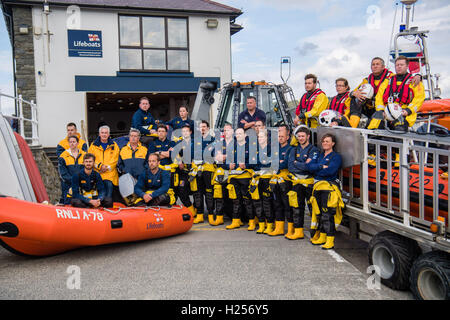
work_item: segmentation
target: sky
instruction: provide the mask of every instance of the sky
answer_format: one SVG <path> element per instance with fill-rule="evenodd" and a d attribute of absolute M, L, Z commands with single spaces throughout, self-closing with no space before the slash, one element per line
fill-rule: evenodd
<path fill-rule="evenodd" d="M 239 81 L 264 80 L 281 84 L 280 69 L 280 57 L 291 56 L 291 75 L 287 82 L 293 89 L 298 100 L 304 92 L 304 76 L 310 72 L 318 76 L 321 87 L 329 97 L 336 95 L 334 82 L 337 77 L 347 78 L 352 89 L 370 74 L 370 60 L 378 55 L 387 61 L 389 52 L 394 16 L 396 16 L 395 29 L 396 33 L 402 17 L 402 4 L 394 0 L 282 0 L 220 0 L 221 3 L 243 10 L 243 14 L 236 19 L 236 23 L 240 24 L 245 28 L 232 37 L 233 79 Z M 439 85 L 442 91 L 441 98 L 450 98 L 450 0 L 419 0 L 414 9 L 414 19 L 411 25 L 418 26 L 420 30 L 431 30 L 427 40 L 432 74 L 440 73 Z M 284 79 L 288 74 L 287 66 L 283 69 Z M 392 62 L 389 66 L 394 71 Z"/>
<path fill-rule="evenodd" d="M 309 73 L 314 73 L 319 77 L 320 85 L 328 96 L 335 96 L 334 80 L 339 77 L 347 78 L 351 87 L 356 87 L 370 72 L 370 60 L 377 55 L 387 60 L 395 15 L 395 33 L 402 18 L 401 5 L 398 0 L 239 0 L 217 0 L 218 2 L 241 9 L 244 13 L 235 21 L 245 27 L 242 31 L 232 36 L 232 65 L 233 81 L 251 81 L 264 80 L 275 83 L 281 83 L 280 70 L 280 57 L 285 56 L 291 57 L 291 74 L 287 83 L 292 87 L 297 100 L 304 92 L 304 76 Z M 427 41 L 432 74 L 440 73 L 439 85 L 442 91 L 441 98 L 450 98 L 450 0 L 419 0 L 415 7 L 412 25 L 417 26 L 422 30 L 430 30 Z M 13 95 L 13 72 L 10 41 L 5 27 L 4 19 L 0 17 L 0 90 L 4 93 Z M 12 110 L 10 102 L 2 98 L 3 112 Z M 285 65 L 284 78 L 289 74 Z"/>

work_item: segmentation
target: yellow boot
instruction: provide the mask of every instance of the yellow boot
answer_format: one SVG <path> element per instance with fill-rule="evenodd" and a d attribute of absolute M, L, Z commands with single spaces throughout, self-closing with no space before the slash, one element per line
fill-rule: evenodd
<path fill-rule="evenodd" d="M 240 220 L 242 219 L 239 219 L 239 222 L 240 226 L 243 226 L 244 224 L 245 223 Z"/>
<path fill-rule="evenodd" d="M 267 224 L 266 228 L 263 233 L 265 234 L 269 234 L 270 233 L 274 230 L 274 224 L 272 223 L 267 223 Z"/>
<path fill-rule="evenodd" d="M 258 225 L 259 224 L 259 220 L 255 215 L 254 221 L 255 219 L 255 225 Z"/>
<path fill-rule="evenodd" d="M 265 222 L 259 222 L 259 228 L 256 233 L 261 234 L 264 232 L 266 226 Z"/>
<path fill-rule="evenodd" d="M 326 233 L 320 233 L 320 235 L 318 239 L 317 240 L 313 240 L 310 242 L 314 245 L 321 245 L 325 243 L 326 243 L 326 238 L 327 240 Z"/>
<path fill-rule="evenodd" d="M 211 226 L 215 226 L 217 225 L 214 218 L 214 215 L 210 214 L 208 216 L 208 221 Z"/>
<path fill-rule="evenodd" d="M 187 208 L 190 212 L 192 216 L 192 218 L 195 218 L 196 214 L 196 210 L 192 204 L 191 206 L 190 206 Z"/>
<path fill-rule="evenodd" d="M 241 226 L 239 221 L 241 220 L 239 219 L 232 219 L 232 223 L 230 225 L 226 226 L 226 229 L 230 230 L 231 229 L 240 228 L 240 226 Z"/>
<path fill-rule="evenodd" d="M 204 215 L 202 214 L 197 214 L 196 217 L 193 222 L 194 224 L 203 223 L 204 221 Z"/>
<path fill-rule="evenodd" d="M 288 230 L 286 234 L 285 233 L 285 237 L 292 236 L 294 233 L 294 223 L 292 222 L 288 222 Z"/>
<path fill-rule="evenodd" d="M 255 219 L 250 219 L 249 222 L 249 227 L 246 229 L 249 231 L 253 231 L 257 228 L 256 227 Z"/>
<path fill-rule="evenodd" d="M 289 236 L 286 236 L 286 238 L 292 240 L 303 239 L 304 237 L 304 235 L 303 228 L 295 228 L 295 230 L 293 234 Z"/>
<path fill-rule="evenodd" d="M 217 215 L 216 218 L 214 226 L 215 225 L 220 225 L 224 224 L 223 216 L 221 216 Z"/>
<path fill-rule="evenodd" d="M 311 241 L 315 241 L 319 238 L 320 234 L 320 231 L 315 229 L 311 229 L 310 231 L 312 236 L 311 235 L 310 241 L 313 242 Z"/>
<path fill-rule="evenodd" d="M 336 237 L 332 236 L 327 236 L 326 239 L 326 243 L 322 246 L 320 247 L 325 250 L 329 250 L 334 248 L 334 238 Z"/>
<path fill-rule="evenodd" d="M 284 221 L 275 221 L 275 229 L 267 235 L 271 236 L 275 236 L 284 235 Z"/>

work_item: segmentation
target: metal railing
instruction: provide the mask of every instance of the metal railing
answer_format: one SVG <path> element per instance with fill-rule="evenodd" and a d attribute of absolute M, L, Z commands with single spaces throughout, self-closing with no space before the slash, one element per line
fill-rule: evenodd
<path fill-rule="evenodd" d="M 432 222 L 438 219 L 438 216 L 447 216 L 447 233 L 449 233 L 448 221 L 450 202 L 448 195 L 450 184 L 448 177 L 448 169 L 450 158 L 450 137 L 437 137 L 433 135 L 399 134 L 383 131 L 375 131 L 361 130 L 361 137 L 365 152 L 360 165 L 344 169 L 340 178 L 345 181 L 344 186 L 344 195 L 350 203 L 358 205 L 364 212 L 380 215 L 397 221 L 407 228 L 413 227 L 428 230 Z"/>
<path fill-rule="evenodd" d="M 30 146 L 35 146 L 39 145 L 38 120 L 38 116 L 37 107 L 36 103 L 32 100 L 28 101 L 22 98 L 22 94 L 17 97 L 5 94 L 0 91 L 0 110 L 5 118 L 18 121 L 18 125 L 17 132 L 27 141 Z M 14 115 L 7 115 L 3 114 L 2 107 L 2 101 L 3 97 L 14 100 L 17 110 L 16 108 L 18 114 Z M 27 135 L 25 129 L 25 124 L 28 123 L 31 125 L 31 136 Z M 24 117 L 24 107 L 30 107 L 30 118 Z"/>

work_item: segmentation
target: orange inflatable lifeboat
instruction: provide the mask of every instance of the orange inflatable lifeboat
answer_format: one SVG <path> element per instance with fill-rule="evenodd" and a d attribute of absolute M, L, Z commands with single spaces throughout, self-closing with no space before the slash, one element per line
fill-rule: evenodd
<path fill-rule="evenodd" d="M 438 99 L 434 100 L 425 100 L 418 113 L 423 117 L 429 113 L 433 114 L 434 113 L 443 113 L 437 117 L 437 123 L 449 129 L 450 129 L 450 99 Z"/>
<path fill-rule="evenodd" d="M 122 205 L 109 209 L 87 209 L 64 206 L 56 206 L 40 204 L 8 197 L 0 197 L 0 244 L 8 250 L 17 254 L 35 256 L 44 256 L 56 254 L 77 248 L 89 246 L 95 246 L 123 242 L 130 242 L 156 238 L 166 237 L 187 232 L 192 227 L 193 221 L 192 216 L 188 209 L 182 206 L 162 207 L 137 207 L 129 208 Z"/>
<path fill-rule="evenodd" d="M 432 168 L 424 167 L 424 219 L 433 223 L 433 188 L 434 184 Z M 415 217 L 419 217 L 419 173 L 417 164 L 410 167 L 409 185 L 410 199 L 410 214 Z M 438 174 L 439 200 L 438 199 L 439 215 L 444 217 L 448 223 L 448 180 L 441 177 L 444 171 L 440 170 Z M 391 175 L 390 179 L 392 188 L 392 205 L 399 208 L 399 189 L 400 185 L 398 168 L 392 167 Z M 388 199 L 387 193 L 388 189 L 388 170 L 380 167 L 380 202 L 386 206 Z M 376 168 L 369 168 L 369 201 L 376 202 L 376 177 L 377 173 Z M 360 166 L 353 166 L 353 193 L 355 197 L 360 197 Z M 350 192 L 349 187 L 349 169 L 345 169 L 343 173 L 343 184 L 345 192 Z"/>

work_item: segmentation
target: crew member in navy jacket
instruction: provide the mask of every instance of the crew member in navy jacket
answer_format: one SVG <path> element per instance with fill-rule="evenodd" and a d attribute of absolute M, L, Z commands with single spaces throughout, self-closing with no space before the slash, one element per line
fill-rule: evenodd
<path fill-rule="evenodd" d="M 91 153 L 86 153 L 83 161 L 84 169 L 73 175 L 72 180 L 72 193 L 73 197 L 71 201 L 71 206 L 85 208 L 90 207 L 97 208 L 101 206 L 109 208 L 113 206 L 112 198 L 108 197 L 105 197 L 106 191 L 103 181 L 99 173 L 93 170 L 95 162 L 95 156 Z"/>
<path fill-rule="evenodd" d="M 294 176 L 292 180 L 293 185 L 292 190 L 288 193 L 290 201 L 289 202 L 292 209 L 294 228 L 294 233 L 285 237 L 289 239 L 294 240 L 304 238 L 304 224 L 305 202 L 309 200 L 314 182 L 312 171 L 308 167 L 308 163 L 316 161 L 319 154 L 318 148 L 311 144 L 309 142 L 311 131 L 305 126 L 301 126 L 296 129 L 295 136 L 298 142 L 298 146 L 294 147 L 289 154 L 288 169 L 290 173 Z"/>
<path fill-rule="evenodd" d="M 150 105 L 149 99 L 146 97 L 142 97 L 140 100 L 139 108 L 134 114 L 132 118 L 132 122 L 131 127 L 137 129 L 141 132 L 141 142 L 147 146 L 153 139 L 156 135 L 156 129 L 157 123 L 152 115 L 149 111 Z"/>
<path fill-rule="evenodd" d="M 170 196 L 168 193 L 170 186 L 170 172 L 159 167 L 160 159 L 158 154 L 153 153 L 148 156 L 148 168 L 139 177 L 134 189 L 135 194 L 141 198 L 136 201 L 136 205 L 159 206 L 166 206 L 170 204 Z"/>
<path fill-rule="evenodd" d="M 321 249 L 330 249 L 334 248 L 334 239 L 336 228 L 335 216 L 337 212 L 337 207 L 329 206 L 329 199 L 340 198 L 340 184 L 338 180 L 338 176 L 339 170 L 342 164 L 342 159 L 341 155 L 333 150 L 336 143 L 335 135 L 330 134 L 326 134 L 321 138 L 321 142 L 323 151 L 319 156 L 316 161 L 312 161 L 307 164 L 307 168 L 314 173 L 314 177 L 316 181 L 313 190 L 313 195 L 311 199 L 314 197 L 318 206 L 320 218 L 317 218 L 319 224 L 314 235 L 311 239 L 311 243 L 315 245 L 323 245 Z M 334 196 L 330 193 L 335 192 Z"/>
<path fill-rule="evenodd" d="M 252 96 L 248 96 L 250 97 L 247 97 L 247 110 L 245 110 L 239 114 L 238 119 L 238 126 L 239 128 L 243 128 L 245 130 L 252 128 L 253 128 L 257 120 L 261 120 L 265 125 L 266 119 L 266 115 L 264 111 L 258 108 L 257 109 L 256 98 Z"/>

